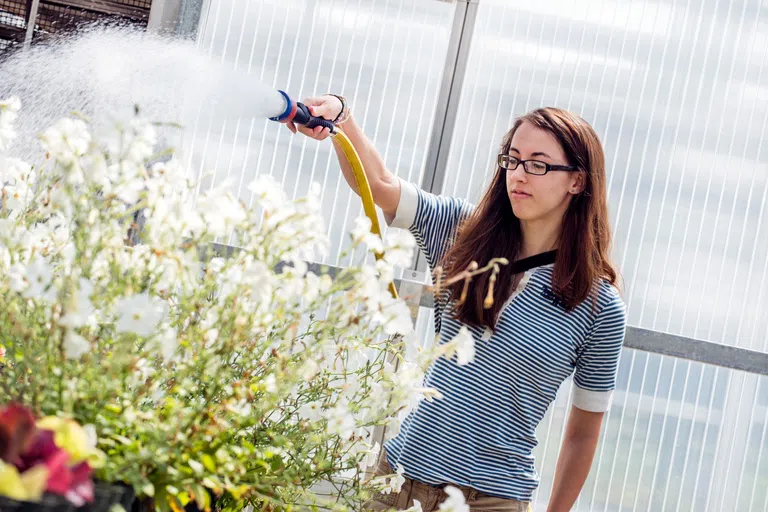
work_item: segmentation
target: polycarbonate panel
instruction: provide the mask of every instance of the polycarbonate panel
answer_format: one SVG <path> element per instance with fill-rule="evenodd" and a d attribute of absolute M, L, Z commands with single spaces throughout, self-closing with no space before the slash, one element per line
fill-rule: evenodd
<path fill-rule="evenodd" d="M 382 154 L 389 169 L 402 177 L 416 182 L 420 180 L 433 122 L 434 107 L 442 74 L 455 5 L 436 0 L 223 0 L 210 3 L 198 43 L 214 57 L 248 71 L 249 76 L 289 93 L 296 100 L 329 92 L 344 95 L 349 101 L 358 122 Z M 342 177 L 330 140 L 319 142 L 300 136 L 293 136 L 284 126 L 262 119 L 245 119 L 212 124 L 200 118 L 194 143 L 195 164 L 214 172 L 213 183 L 229 177 L 238 196 L 250 204 L 250 193 L 244 187 L 256 173 L 269 173 L 281 181 L 290 197 L 305 195 L 311 182 L 319 182 L 323 190 L 322 205 L 332 245 L 325 263 L 347 265 L 360 260 L 341 256 L 348 243 L 348 233 L 354 218 L 362 215 L 360 199 L 352 193 Z"/>
<path fill-rule="evenodd" d="M 615 239 L 614 255 L 625 279 L 625 295 L 632 325 L 760 350 L 768 322 L 768 223 L 764 222 L 768 180 L 768 144 L 764 144 L 768 114 L 768 13 L 759 0 L 729 1 L 563 1 L 483 0 L 480 4 L 458 116 L 465 121 L 454 133 L 443 193 L 477 200 L 488 181 L 501 138 L 517 116 L 540 106 L 557 106 L 577 112 L 595 127 L 606 149 L 610 207 Z"/>
<path fill-rule="evenodd" d="M 764 351 L 768 350 L 768 225 L 765 208 L 768 195 L 768 144 L 763 144 L 768 123 L 768 12 L 759 0 L 726 1 L 513 0 L 481 0 L 457 117 L 462 120 L 453 135 L 443 193 L 477 201 L 489 180 L 501 139 L 517 116 L 540 106 L 556 106 L 576 112 L 596 127 L 606 150 L 610 210 L 615 240 L 614 257 L 624 277 L 623 294 L 628 305 L 630 325 Z M 616 400 L 604 423 L 603 439 L 576 510 L 766 510 L 768 482 L 766 415 L 767 379 L 625 349 L 619 371 Z M 569 383 L 539 429 L 538 468 L 543 474 L 536 509 L 545 508 L 568 407 Z"/>

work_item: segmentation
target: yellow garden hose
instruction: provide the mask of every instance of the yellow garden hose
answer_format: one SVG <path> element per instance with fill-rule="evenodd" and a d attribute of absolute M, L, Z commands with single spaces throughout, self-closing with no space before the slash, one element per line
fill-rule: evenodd
<path fill-rule="evenodd" d="M 301 102 L 294 102 L 287 93 L 281 90 L 277 90 L 274 95 L 275 105 L 274 117 L 268 119 L 283 123 L 290 122 L 303 125 L 309 128 L 320 126 L 327 128 L 343 150 L 344 154 L 352 169 L 364 207 L 365 214 L 371 221 L 371 232 L 381 238 L 381 232 L 370 186 L 366 176 L 362 162 L 357 152 L 349 139 L 340 128 L 330 121 L 313 115 L 309 108 Z M 390 282 L 388 289 L 394 298 L 398 296 L 394 283 Z M 383 253 L 376 252 L 375 256 L 378 261 L 383 257 Z"/>
<path fill-rule="evenodd" d="M 352 169 L 353 173 L 362 201 L 365 214 L 371 221 L 371 232 L 381 238 L 381 231 L 375 205 L 369 183 L 361 160 L 356 150 L 349 139 L 340 128 L 336 127 L 333 137 L 337 141 Z M 390 282 L 388 289 L 394 298 L 398 297 L 397 291 L 394 282 Z M 377 261 L 383 257 L 383 253 L 376 252 L 375 257 Z"/>

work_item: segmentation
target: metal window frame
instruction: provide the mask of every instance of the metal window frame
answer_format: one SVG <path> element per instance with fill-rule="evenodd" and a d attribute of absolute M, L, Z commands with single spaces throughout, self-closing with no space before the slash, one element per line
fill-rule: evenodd
<path fill-rule="evenodd" d="M 432 131 L 421 185 L 421 189 L 437 194 L 441 193 L 445 183 L 447 164 L 453 137 L 458 121 L 458 111 L 469 59 L 471 44 L 477 19 L 477 14 L 480 0 L 456 0 L 456 8 L 450 35 L 443 74 L 436 105 Z M 417 251 L 411 270 L 422 274 L 427 272 L 426 259 Z"/>

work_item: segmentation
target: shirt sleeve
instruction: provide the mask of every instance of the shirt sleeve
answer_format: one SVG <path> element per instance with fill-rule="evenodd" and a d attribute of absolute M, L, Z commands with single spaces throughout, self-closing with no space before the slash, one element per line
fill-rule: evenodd
<path fill-rule="evenodd" d="M 389 226 L 407 229 L 413 234 L 419 247 L 424 254 L 432 271 L 439 265 L 447 251 L 455 240 L 458 225 L 472 213 L 474 206 L 459 198 L 435 195 L 419 189 L 414 185 L 401 179 L 401 193 L 395 217 L 389 222 Z"/>
<path fill-rule="evenodd" d="M 594 412 L 604 412 L 609 410 L 615 385 L 619 359 L 626 332 L 626 309 L 623 300 L 613 288 L 614 293 L 609 301 L 598 314 L 586 341 L 584 348 L 578 357 L 574 376 L 573 405 L 583 410 Z"/>
<path fill-rule="evenodd" d="M 472 213 L 475 207 L 462 199 L 436 195 L 423 191 L 412 184 L 401 179 L 401 193 L 395 217 L 387 220 L 390 227 L 396 227 L 409 230 L 413 235 L 432 272 L 439 265 L 450 247 L 454 243 L 458 226 Z M 442 315 L 448 303 L 448 292 L 444 289 L 440 294 L 436 293 L 434 299 L 435 332 L 440 333 Z"/>

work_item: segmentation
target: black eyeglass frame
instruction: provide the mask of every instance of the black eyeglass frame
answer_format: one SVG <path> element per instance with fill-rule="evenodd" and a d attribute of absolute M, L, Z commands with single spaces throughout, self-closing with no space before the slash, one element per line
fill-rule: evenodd
<path fill-rule="evenodd" d="M 499 167 L 505 170 L 510 170 L 514 171 L 518 166 L 522 164 L 525 172 L 528 174 L 539 176 L 545 175 L 551 171 L 578 171 L 578 168 L 573 166 L 559 165 L 552 165 L 542 161 L 534 159 L 522 160 L 516 157 L 506 154 L 499 154 L 497 158 L 497 163 Z M 545 173 L 534 173 L 529 171 L 526 164 L 528 162 L 536 162 L 545 166 Z M 505 163 L 502 162 L 509 159 L 515 159 L 518 163 L 514 167 L 510 167 Z"/>

